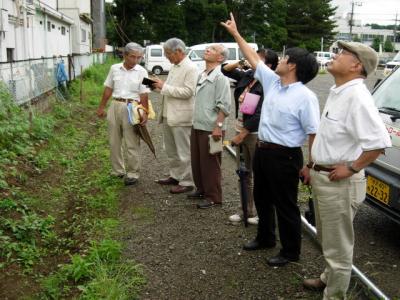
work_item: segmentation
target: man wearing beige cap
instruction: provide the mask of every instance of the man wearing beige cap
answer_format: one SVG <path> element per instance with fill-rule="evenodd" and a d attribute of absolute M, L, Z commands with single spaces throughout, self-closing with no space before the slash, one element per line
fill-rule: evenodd
<path fill-rule="evenodd" d="M 390 138 L 375 106 L 371 95 L 363 81 L 370 74 L 376 69 L 378 59 L 376 52 L 371 48 L 361 43 L 338 41 L 340 50 L 328 65 L 327 70 L 334 76 L 335 84 L 331 89 L 321 117 L 321 123 L 311 148 L 311 155 L 308 165 L 301 170 L 305 183 L 312 183 L 315 202 L 316 222 L 318 238 L 322 246 L 326 266 L 324 271 L 318 279 L 306 279 L 303 283 L 305 288 L 324 291 L 323 299 L 345 299 L 350 280 L 352 265 L 354 241 L 353 220 L 357 209 L 365 198 L 366 190 L 366 181 L 363 169 L 380 155 L 384 149 L 391 146 Z"/>

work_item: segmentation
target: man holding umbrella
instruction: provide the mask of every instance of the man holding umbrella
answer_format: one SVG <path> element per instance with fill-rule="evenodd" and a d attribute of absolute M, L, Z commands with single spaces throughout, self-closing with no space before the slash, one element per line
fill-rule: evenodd
<path fill-rule="evenodd" d="M 139 158 L 140 144 L 140 138 L 137 132 L 133 130 L 133 126 L 129 123 L 128 104 L 137 101 L 143 108 L 140 112 L 141 119 L 140 124 L 144 126 L 147 120 L 148 102 L 148 93 L 151 91 L 142 84 L 143 77 L 148 77 L 147 71 L 138 64 L 143 56 L 143 48 L 137 43 L 130 42 L 125 46 L 123 63 L 114 64 L 110 69 L 109 73 L 104 83 L 105 88 L 103 94 L 97 113 L 98 117 L 103 118 L 107 115 L 109 139 L 110 143 L 112 172 L 111 175 L 119 177 L 125 177 L 124 181 L 125 185 L 132 185 L 136 184 L 139 177 L 139 170 L 140 162 Z M 122 144 L 125 144 L 127 156 L 127 164 L 125 167 L 122 148 Z M 112 101 L 107 113 L 105 111 L 106 104 L 112 95 Z"/>

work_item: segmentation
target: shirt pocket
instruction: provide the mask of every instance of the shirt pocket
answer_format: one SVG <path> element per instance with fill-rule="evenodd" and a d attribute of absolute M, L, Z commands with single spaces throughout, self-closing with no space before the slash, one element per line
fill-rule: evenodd
<path fill-rule="evenodd" d="M 118 90 L 117 91 L 122 89 L 123 87 L 123 76 L 119 75 L 115 75 L 117 76 L 114 76 L 113 80 L 114 84 L 114 90 Z"/>
<path fill-rule="evenodd" d="M 270 116 L 270 122 L 271 126 L 275 128 L 280 130 L 287 131 L 288 127 L 289 126 L 293 125 L 294 120 L 292 115 L 289 111 L 285 111 L 279 108 L 275 111 L 277 112 L 272 112 Z"/>

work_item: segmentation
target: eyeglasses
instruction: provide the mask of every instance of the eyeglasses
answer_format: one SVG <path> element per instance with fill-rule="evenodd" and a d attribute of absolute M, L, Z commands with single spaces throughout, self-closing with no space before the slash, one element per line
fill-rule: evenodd
<path fill-rule="evenodd" d="M 339 56 L 343 54 L 346 55 L 350 55 L 354 57 L 356 60 L 357 58 L 357 61 L 361 63 L 361 62 L 358 56 L 356 56 L 358 55 L 352 52 L 347 50 L 347 49 L 342 48 L 340 49 L 339 50 L 337 54 Z"/>

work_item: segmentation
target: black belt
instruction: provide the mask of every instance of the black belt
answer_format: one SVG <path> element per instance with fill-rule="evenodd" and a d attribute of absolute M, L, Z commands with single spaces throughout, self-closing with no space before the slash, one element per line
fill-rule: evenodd
<path fill-rule="evenodd" d="M 278 144 L 258 140 L 256 144 L 258 148 L 269 149 L 294 149 L 292 148 Z"/>
<path fill-rule="evenodd" d="M 326 167 L 322 165 L 314 164 L 312 168 L 313 169 L 318 172 L 321 171 L 330 172 L 334 170 L 334 168 Z"/>
<path fill-rule="evenodd" d="M 130 103 L 136 100 L 132 99 L 118 98 L 114 98 L 112 99 L 119 102 Z"/>

